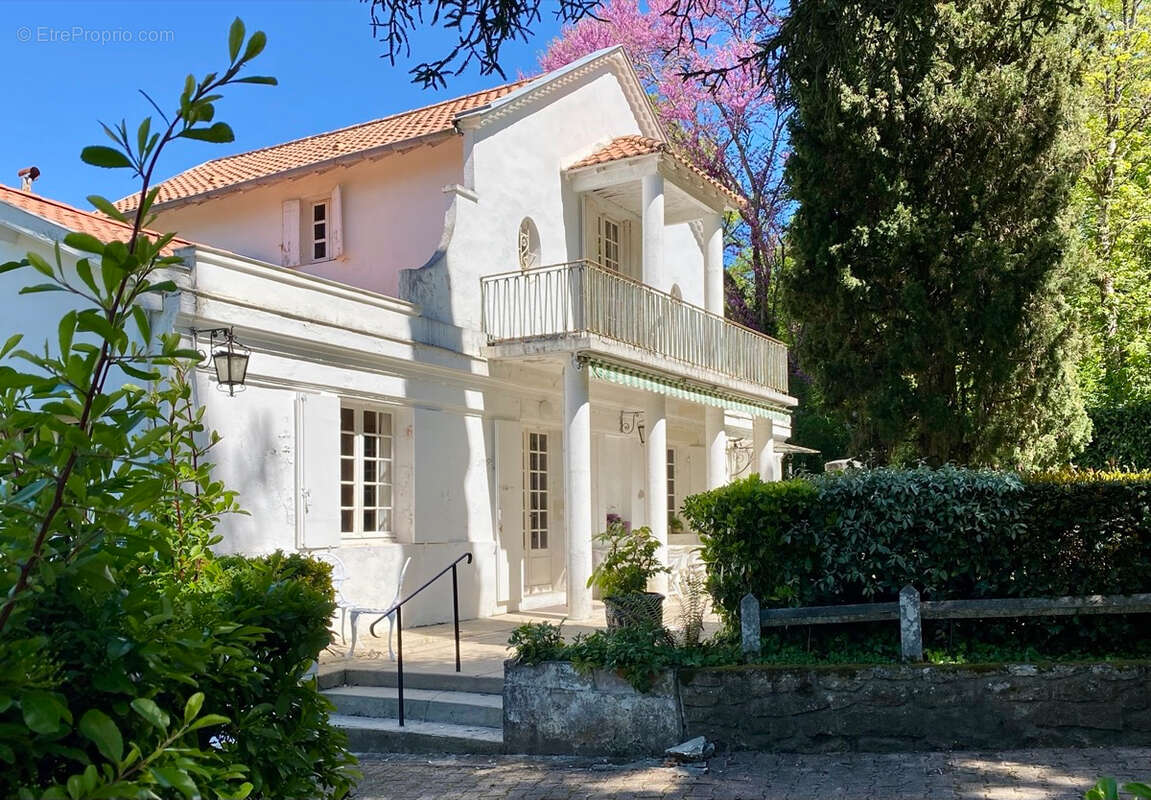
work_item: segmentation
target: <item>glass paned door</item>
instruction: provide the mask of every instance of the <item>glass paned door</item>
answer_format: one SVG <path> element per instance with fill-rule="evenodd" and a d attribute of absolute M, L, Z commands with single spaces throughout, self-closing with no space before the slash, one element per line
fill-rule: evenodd
<path fill-rule="evenodd" d="M 550 548 L 551 494 L 549 487 L 549 435 L 541 432 L 527 432 L 525 436 L 524 457 L 524 538 L 525 583 L 530 590 L 539 591 L 549 589 L 552 583 L 551 556 Z"/>

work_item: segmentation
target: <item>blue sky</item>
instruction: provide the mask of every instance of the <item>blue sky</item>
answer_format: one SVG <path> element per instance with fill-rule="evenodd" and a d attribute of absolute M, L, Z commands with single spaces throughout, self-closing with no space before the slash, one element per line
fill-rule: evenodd
<path fill-rule="evenodd" d="M 162 178 L 205 160 L 380 117 L 502 83 L 500 76 L 480 76 L 475 69 L 449 80 L 447 89 L 433 92 L 412 84 L 407 69 L 429 56 L 441 53 L 450 39 L 446 33 L 421 30 L 413 38 L 411 60 L 393 66 L 381 57 L 382 45 L 371 37 L 368 5 L 354 0 L 199 0 L 84 2 L 3 0 L 0 4 L 0 83 L 4 124 L 0 126 L 0 183 L 18 187 L 17 170 L 33 164 L 42 170 L 37 192 L 87 209 L 86 196 L 97 192 L 115 199 L 135 189 L 127 171 L 97 169 L 80 163 L 79 152 L 87 144 L 107 143 L 98 123 L 128 119 L 130 131 L 151 110 L 137 89 L 144 89 L 166 109 L 173 106 L 187 72 L 200 76 L 227 64 L 226 32 L 234 16 L 241 16 L 250 31 L 260 29 L 268 33 L 268 48 L 255 62 L 255 72 L 277 76 L 279 87 L 237 86 L 217 106 L 217 118 L 232 124 L 237 141 L 224 145 L 180 141 L 172 145 L 161 165 Z M 535 71 L 536 58 L 559 29 L 554 17 L 546 12 L 533 40 L 509 48 L 502 63 L 509 79 Z"/>

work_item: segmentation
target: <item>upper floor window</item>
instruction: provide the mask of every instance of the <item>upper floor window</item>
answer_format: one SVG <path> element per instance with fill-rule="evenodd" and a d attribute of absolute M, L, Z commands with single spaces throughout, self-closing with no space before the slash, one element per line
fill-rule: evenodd
<path fill-rule="evenodd" d="M 298 199 L 284 200 L 282 204 L 282 238 L 281 242 L 282 264 L 289 267 L 338 259 L 343 256 L 343 233 L 341 187 L 337 184 L 328 195 L 304 200 Z"/>
<path fill-rule="evenodd" d="M 393 521 L 394 509 L 394 419 L 392 413 L 359 406 L 342 405 L 340 416 L 340 474 L 341 492 L 340 503 L 341 531 L 344 537 L 392 537 L 394 533 Z"/>
<path fill-rule="evenodd" d="M 521 222 L 518 233 L 518 261 L 521 269 L 530 269 L 540 266 L 540 241 L 538 232 L 534 223 L 530 218 L 525 217 Z"/>
<path fill-rule="evenodd" d="M 313 261 L 319 261 L 328 259 L 329 207 L 329 200 L 324 200 L 311 203 L 311 253 Z"/>

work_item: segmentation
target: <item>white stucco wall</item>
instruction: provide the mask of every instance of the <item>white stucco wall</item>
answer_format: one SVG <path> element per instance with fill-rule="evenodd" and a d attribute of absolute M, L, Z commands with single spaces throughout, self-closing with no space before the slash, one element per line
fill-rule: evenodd
<path fill-rule="evenodd" d="M 618 80 L 606 67 L 583 80 L 559 89 L 527 107 L 515 111 L 478 129 L 465 132 L 465 185 L 476 192 L 476 200 L 457 196 L 452 214 L 451 238 L 443 260 L 429 265 L 418 274 L 406 276 L 415 288 L 412 298 L 430 315 L 468 329 L 480 327 L 480 279 L 484 276 L 518 269 L 517 236 L 522 218 L 531 217 L 540 235 L 540 264 L 559 263 L 583 257 L 580 199 L 563 177 L 563 168 L 616 137 L 641 132 Z"/>
<path fill-rule="evenodd" d="M 453 137 L 445 141 L 341 168 L 219 196 L 204 203 L 177 207 L 160 213 L 159 228 L 178 232 L 180 236 L 274 264 L 282 264 L 282 205 L 285 200 L 298 199 L 304 203 L 330 196 L 335 185 L 340 185 L 343 223 L 343 254 L 339 259 L 315 263 L 300 263 L 300 271 L 396 297 L 398 271 L 426 263 L 440 243 L 449 197 L 442 188 L 462 181 L 462 137 Z"/>

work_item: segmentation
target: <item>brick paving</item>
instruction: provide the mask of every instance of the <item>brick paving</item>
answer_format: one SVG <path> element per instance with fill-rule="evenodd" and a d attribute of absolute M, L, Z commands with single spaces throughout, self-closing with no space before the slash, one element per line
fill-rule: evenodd
<path fill-rule="evenodd" d="M 353 796 L 359 800 L 596 800 L 829 800 L 887 800 L 894 797 L 933 800 L 1070 800 L 1078 798 L 1102 775 L 1116 776 L 1120 782 L 1151 778 L 1151 748 L 1025 750 L 999 753 L 942 753 L 794 755 L 740 753 L 712 758 L 707 775 L 649 760 L 620 764 L 590 759 L 514 756 L 364 756 L 360 764 L 365 776 Z"/>

